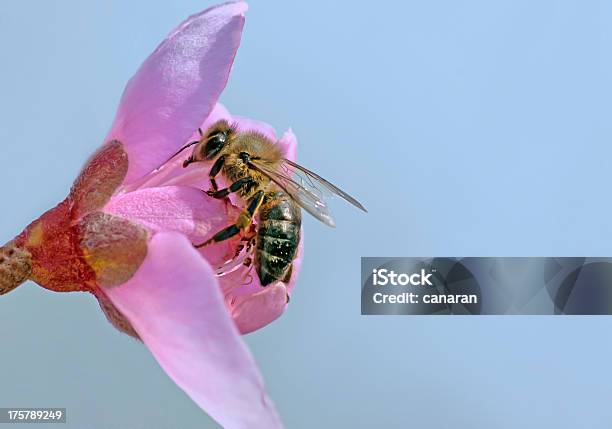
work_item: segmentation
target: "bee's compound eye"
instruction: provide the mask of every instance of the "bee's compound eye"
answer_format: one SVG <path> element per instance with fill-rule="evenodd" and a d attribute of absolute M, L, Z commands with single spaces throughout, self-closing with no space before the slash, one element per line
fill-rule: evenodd
<path fill-rule="evenodd" d="M 205 146 L 204 152 L 204 157 L 207 159 L 211 159 L 218 154 L 225 144 L 227 139 L 226 133 L 222 132 L 216 132 L 208 137 L 208 140 Z"/>

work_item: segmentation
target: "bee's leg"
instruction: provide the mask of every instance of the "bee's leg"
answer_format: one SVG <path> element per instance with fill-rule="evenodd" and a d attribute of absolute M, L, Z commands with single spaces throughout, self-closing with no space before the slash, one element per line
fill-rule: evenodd
<path fill-rule="evenodd" d="M 250 242 L 256 235 L 257 231 L 256 225 L 251 224 L 248 230 L 245 230 L 242 239 L 242 241 Z"/>
<path fill-rule="evenodd" d="M 224 164 L 225 159 L 225 155 L 221 155 L 215 162 L 212 167 L 209 173 L 209 177 L 213 191 L 217 191 L 218 187 L 215 179 L 216 177 L 219 173 Z"/>
<path fill-rule="evenodd" d="M 227 197 L 230 193 L 239 191 L 242 187 L 253 182 L 253 179 L 250 177 L 246 177 L 241 179 L 240 179 L 233 183 L 230 187 L 218 190 L 210 190 L 205 193 L 210 196 L 217 199 L 221 199 Z"/>
<path fill-rule="evenodd" d="M 214 243 L 226 240 L 236 235 L 251 226 L 253 217 L 254 217 L 262 203 L 264 198 L 264 191 L 258 191 L 251 199 L 246 209 L 240 213 L 236 222 L 236 223 L 227 227 L 215 234 L 212 238 L 201 244 L 194 246 L 198 248 Z"/>

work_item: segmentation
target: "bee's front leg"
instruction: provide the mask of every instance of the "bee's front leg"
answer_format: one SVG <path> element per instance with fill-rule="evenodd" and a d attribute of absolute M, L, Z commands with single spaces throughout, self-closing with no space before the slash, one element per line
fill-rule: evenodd
<path fill-rule="evenodd" d="M 218 190 L 218 186 L 215 179 L 216 177 L 219 173 L 224 164 L 225 160 L 225 156 L 221 155 L 215 162 L 212 167 L 209 173 L 209 177 L 213 191 L 217 191 Z"/>

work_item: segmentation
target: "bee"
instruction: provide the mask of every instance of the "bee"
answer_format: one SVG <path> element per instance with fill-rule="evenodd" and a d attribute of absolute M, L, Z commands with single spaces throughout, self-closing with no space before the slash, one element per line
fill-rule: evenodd
<path fill-rule="evenodd" d="M 288 282 L 291 278 L 292 268 L 300 240 L 301 218 L 301 208 L 332 228 L 335 224 L 324 197 L 338 195 L 359 209 L 367 211 L 357 200 L 323 178 L 301 166 L 285 158 L 279 146 L 265 135 L 254 131 L 238 132 L 237 127 L 221 119 L 204 132 L 199 128 L 200 139 L 189 143 L 179 150 L 176 155 L 191 146 L 195 145 L 191 155 L 184 161 L 183 168 L 198 162 L 213 161 L 209 176 L 211 187 L 206 193 L 213 198 L 225 199 L 233 192 L 247 204 L 234 223 L 219 231 L 204 243 L 196 244 L 197 248 L 224 241 L 241 233 L 246 236 L 251 232 L 253 241 L 254 265 L 262 287 L 278 281 Z M 219 190 L 216 179 L 220 174 L 230 186 Z"/>

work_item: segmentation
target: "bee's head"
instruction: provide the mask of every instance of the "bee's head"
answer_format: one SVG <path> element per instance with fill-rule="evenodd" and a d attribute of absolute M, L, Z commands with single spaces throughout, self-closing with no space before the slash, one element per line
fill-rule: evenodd
<path fill-rule="evenodd" d="M 236 131 L 224 120 L 222 120 L 213 125 L 202 137 L 201 141 L 206 143 L 202 147 L 200 156 L 204 159 L 211 160 L 215 158 L 225 146 Z"/>
<path fill-rule="evenodd" d="M 199 130 L 201 137 L 191 156 L 183 162 L 183 167 L 187 167 L 191 163 L 200 161 L 211 160 L 217 156 L 233 136 L 236 130 L 226 122 L 228 121 L 221 120 L 209 128 L 205 133 Z"/>

